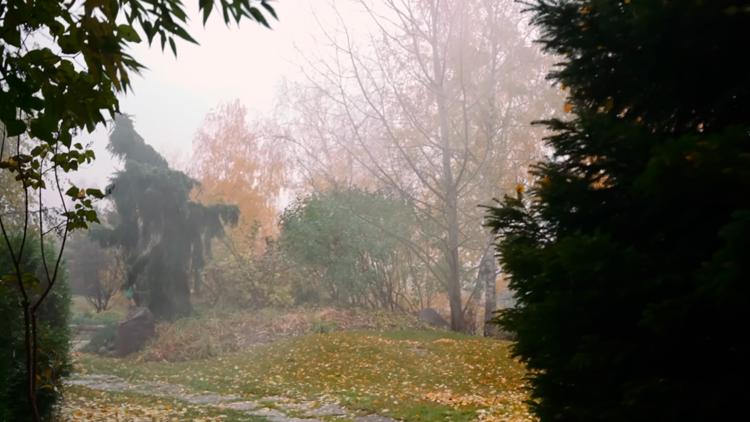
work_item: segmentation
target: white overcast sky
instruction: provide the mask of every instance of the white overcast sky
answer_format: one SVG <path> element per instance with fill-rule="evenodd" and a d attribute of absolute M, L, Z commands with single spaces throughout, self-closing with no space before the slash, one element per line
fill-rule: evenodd
<path fill-rule="evenodd" d="M 275 96 L 283 80 L 294 80 L 301 77 L 299 51 L 311 48 L 319 25 L 311 12 L 314 8 L 317 18 L 334 24 L 337 19 L 326 0 L 281 0 L 273 3 L 280 21 L 273 21 L 271 30 L 249 21 L 227 27 L 216 9 L 204 28 L 197 8 L 198 0 L 185 0 L 186 8 L 191 18 L 187 29 L 200 45 L 183 42 L 178 43 L 178 53 L 176 59 L 169 48 L 163 52 L 157 42 L 149 48 L 144 42 L 132 50 L 133 56 L 148 68 L 140 74 L 132 76 L 132 92 L 120 96 L 121 111 L 134 116 L 138 132 L 172 163 L 179 165 L 190 155 L 192 138 L 208 111 L 221 103 L 238 98 L 248 109 L 250 114 L 268 113 L 273 105 Z M 104 148 L 107 142 L 107 129 L 101 128 L 91 134 L 81 135 L 79 139 L 85 143 L 92 142 L 97 155 L 96 164 L 76 174 L 75 181 L 82 186 L 104 186 L 115 165 Z M 362 18 L 362 14 L 347 12 L 348 0 L 335 2 L 342 14 L 346 14 L 347 26 Z"/>

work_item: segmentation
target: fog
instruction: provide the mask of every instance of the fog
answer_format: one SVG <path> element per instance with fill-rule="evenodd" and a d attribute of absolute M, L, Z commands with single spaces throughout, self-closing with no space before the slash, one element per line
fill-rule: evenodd
<path fill-rule="evenodd" d="M 150 46 L 146 43 L 137 44 L 131 51 L 147 69 L 133 77 L 131 92 L 118 95 L 122 112 L 137 118 L 139 132 L 174 165 L 180 168 L 185 167 L 192 151 L 192 139 L 209 111 L 223 102 L 237 99 L 246 107 L 251 115 L 265 115 L 273 112 L 286 82 L 304 80 L 303 66 L 307 63 L 301 53 L 319 49 L 316 39 L 323 37 L 321 26 L 324 22 L 339 22 L 340 17 L 355 28 L 368 25 L 363 10 L 350 3 L 307 0 L 286 0 L 274 5 L 280 20 L 271 22 L 271 30 L 249 22 L 227 26 L 218 18 L 211 19 L 204 25 L 196 2 L 188 2 L 185 7 L 189 17 L 187 30 L 200 44 L 178 41 L 178 53 L 176 57 L 169 50 L 163 51 L 157 43 Z M 94 134 L 82 134 L 77 140 L 92 144 L 99 158 L 91 167 L 74 176 L 75 180 L 104 185 L 116 164 L 105 150 L 109 130 L 101 125 Z"/>
<path fill-rule="evenodd" d="M 748 0 L 523 0 L 0 0 L 0 421 L 466 422 L 735 420 L 745 412 L 749 348 L 743 335 L 749 315 L 750 190 L 750 77 L 743 52 L 750 43 Z"/>
<path fill-rule="evenodd" d="M 130 85 L 117 93 L 120 112 L 90 133 L 80 129 L 73 140 L 94 151 L 96 159 L 57 178 L 57 167 L 36 203 L 17 195 L 3 207 L 39 206 L 52 216 L 31 217 L 51 246 L 64 248 L 60 261 L 60 296 L 51 296 L 52 309 L 72 309 L 57 323 L 70 332 L 71 363 L 60 414 L 71 420 L 139 420 L 143 415 L 181 420 L 218 420 L 233 409 L 245 416 L 278 421 L 344 417 L 353 420 L 527 420 L 523 366 L 511 358 L 507 343 L 513 337 L 493 320 L 498 311 L 512 309 L 517 301 L 497 257 L 498 233 L 487 227 L 488 208 L 503 198 L 518 198 L 540 180 L 528 170 L 550 153 L 543 141 L 545 128 L 530 122 L 564 115 L 564 90 L 546 78 L 557 58 L 542 52 L 529 16 L 513 1 L 356 0 L 352 1 L 285 0 L 273 5 L 278 21 L 268 14 L 270 29 L 248 19 L 227 25 L 217 11 L 204 26 L 199 1 L 186 4 L 186 31 L 199 43 L 177 40 L 175 55 L 157 41 L 134 43 L 128 51 L 145 69 L 130 72 Z M 141 394 L 140 400 L 116 396 L 122 392 Z M 13 225 L 28 232 L 28 224 L 18 218 Z M 42 261 L 49 287 L 52 281 L 44 255 Z M 75 212 L 85 217 L 83 223 L 71 224 Z"/>

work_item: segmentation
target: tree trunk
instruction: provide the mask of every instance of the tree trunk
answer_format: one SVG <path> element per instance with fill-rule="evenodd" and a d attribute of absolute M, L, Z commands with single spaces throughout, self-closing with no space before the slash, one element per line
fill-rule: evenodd
<path fill-rule="evenodd" d="M 494 253 L 495 250 L 491 240 L 480 262 L 479 272 L 478 276 L 484 281 L 485 293 L 485 313 L 484 336 L 489 337 L 494 336 L 496 332 L 496 325 L 490 322 L 496 309 L 497 304 L 496 293 L 496 287 L 497 265 Z"/>
<path fill-rule="evenodd" d="M 455 331 L 463 331 L 464 327 L 461 290 L 459 250 L 458 194 L 451 167 L 451 157 L 447 132 L 447 119 L 441 114 L 441 135 L 443 139 L 443 182 L 445 186 L 445 216 L 448 229 L 445 254 L 448 266 L 447 292 L 448 292 L 451 314 L 451 329 Z M 443 111 L 442 100 L 439 100 L 439 110 Z"/>
<path fill-rule="evenodd" d="M 447 235 L 445 249 L 445 256 L 448 266 L 448 272 L 446 282 L 451 314 L 451 329 L 455 331 L 464 331 L 464 322 L 461 289 L 459 251 L 458 191 L 453 173 L 449 118 L 446 106 L 446 94 L 443 84 L 445 73 L 444 64 L 441 60 L 438 38 L 438 23 L 439 10 L 436 3 L 431 11 L 433 16 L 430 41 L 432 50 L 432 69 L 434 80 L 434 93 L 437 105 L 438 131 L 442 157 L 442 175 L 444 211 L 447 228 Z"/>
<path fill-rule="evenodd" d="M 449 298 L 451 313 L 451 328 L 456 331 L 462 331 L 464 327 L 461 293 L 459 247 L 458 195 L 451 168 L 451 158 L 446 131 L 441 130 L 444 139 L 443 164 L 443 181 L 445 185 L 445 213 L 448 229 L 445 254 L 448 265 L 448 272 L 447 289 Z"/>
<path fill-rule="evenodd" d="M 193 292 L 196 296 L 200 296 L 202 294 L 203 278 L 202 272 L 199 270 L 192 269 L 193 277 Z"/>
<path fill-rule="evenodd" d="M 447 290 L 449 299 L 451 314 L 451 329 L 455 331 L 463 331 L 464 327 L 461 291 L 459 248 L 458 193 L 451 166 L 451 160 L 452 156 L 450 147 L 448 123 L 444 103 L 444 94 L 440 88 L 437 93 L 438 113 L 440 121 L 440 133 L 442 148 L 442 181 L 444 185 L 444 200 L 445 208 L 444 212 L 447 225 L 447 234 L 445 255 L 448 266 Z M 436 69 L 440 67 L 436 64 Z"/>

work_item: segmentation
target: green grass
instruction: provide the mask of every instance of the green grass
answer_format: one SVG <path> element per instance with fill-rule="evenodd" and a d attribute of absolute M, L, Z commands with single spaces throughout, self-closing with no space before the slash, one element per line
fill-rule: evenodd
<path fill-rule="evenodd" d="M 390 331 L 346 331 L 302 336 L 254 347 L 243 352 L 206 360 L 171 363 L 143 362 L 96 357 L 87 355 L 80 359 L 79 365 L 83 371 L 112 374 L 136 380 L 155 380 L 184 385 L 193 389 L 244 395 L 249 398 L 273 395 L 281 395 L 311 400 L 337 400 L 349 408 L 365 413 L 376 413 L 411 421 L 457 421 L 472 420 L 481 414 L 487 420 L 531 420 L 524 402 L 526 398 L 523 387 L 524 367 L 509 356 L 508 346 L 505 342 L 438 331 L 414 330 Z"/>
<path fill-rule="evenodd" d="M 99 313 L 91 312 L 93 311 L 77 312 L 72 312 L 71 323 L 78 325 L 116 325 L 124 316 L 124 312 L 117 310 L 108 310 Z"/>
<path fill-rule="evenodd" d="M 427 342 L 431 342 L 440 339 L 469 340 L 476 340 L 477 337 L 455 332 L 439 330 L 414 330 L 409 329 L 405 330 L 399 330 L 381 331 L 376 334 L 382 337 L 395 340 L 407 340 Z M 369 334 L 365 332 L 364 335 Z"/>
<path fill-rule="evenodd" d="M 71 298 L 71 323 L 79 325 L 111 325 L 115 324 L 123 318 L 127 311 L 121 306 L 113 305 L 110 309 L 96 314 L 94 307 L 82 296 L 76 295 Z"/>

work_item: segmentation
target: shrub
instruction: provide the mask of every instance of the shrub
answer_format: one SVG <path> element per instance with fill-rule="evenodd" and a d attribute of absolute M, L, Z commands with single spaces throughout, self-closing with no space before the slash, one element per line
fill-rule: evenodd
<path fill-rule="evenodd" d="M 353 189 L 334 189 L 327 191 L 314 193 L 291 204 L 284 212 L 281 219 L 281 233 L 279 243 L 283 251 L 298 268 L 309 276 L 294 288 L 293 294 L 297 303 L 329 303 L 338 306 L 352 306 L 398 310 L 408 309 L 418 293 L 427 286 L 415 284 L 423 278 L 417 275 L 420 268 L 413 265 L 413 260 L 408 247 L 404 246 L 404 239 L 411 239 L 418 230 L 411 205 L 390 194 Z"/>
<path fill-rule="evenodd" d="M 58 397 L 60 378 L 67 373 L 70 367 L 68 357 L 70 335 L 68 327 L 70 293 L 65 277 L 60 277 L 38 312 L 38 339 L 39 349 L 38 362 L 40 378 L 37 400 L 40 413 L 45 418 L 49 417 L 53 405 Z M 21 295 L 14 284 L 3 281 L 0 285 L 0 320 L 3 328 L 0 332 L 0 421 L 28 420 L 29 408 L 26 393 L 26 377 L 24 343 L 24 325 L 22 308 L 19 303 Z M 41 280 L 42 265 L 38 242 L 26 242 L 23 264 L 27 272 L 37 273 Z M 0 274 L 9 274 L 12 264 L 5 245 L 0 245 Z M 47 250 L 52 256 L 55 252 L 48 245 Z"/>
<path fill-rule="evenodd" d="M 172 322 L 162 322 L 156 325 L 157 335 L 135 359 L 144 361 L 185 361 L 215 357 L 242 350 L 254 345 L 269 343 L 279 339 L 316 333 L 326 333 L 345 330 L 398 330 L 427 329 L 426 325 L 413 316 L 384 310 L 301 307 L 294 309 L 267 308 L 249 311 L 232 311 L 212 309 L 204 312 L 198 310 L 193 316 Z"/>
<path fill-rule="evenodd" d="M 292 265 L 279 248 L 276 242 L 266 238 L 265 250 L 261 255 L 250 248 L 241 248 L 230 238 L 226 243 L 219 245 L 213 258 L 204 269 L 202 289 L 202 299 L 213 307 L 224 307 L 244 309 L 258 309 L 269 306 L 282 307 L 291 305 L 293 300 L 291 290 L 301 276 L 300 272 Z"/>
<path fill-rule="evenodd" d="M 333 332 L 339 329 L 338 325 L 334 322 L 325 321 L 321 320 L 314 320 L 311 326 L 311 331 L 314 333 L 324 334 Z"/>

